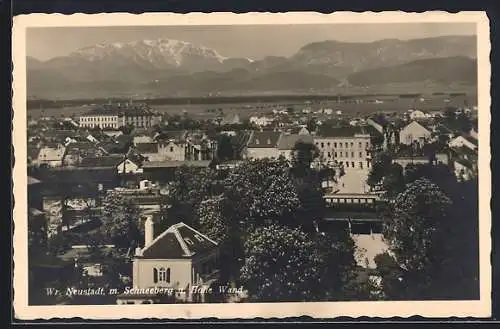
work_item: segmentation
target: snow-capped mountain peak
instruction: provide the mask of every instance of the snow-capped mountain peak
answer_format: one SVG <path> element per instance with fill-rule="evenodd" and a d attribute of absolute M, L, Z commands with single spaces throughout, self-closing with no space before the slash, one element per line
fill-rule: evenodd
<path fill-rule="evenodd" d="M 137 63 L 148 64 L 159 69 L 166 66 L 201 65 L 203 61 L 213 65 L 222 63 L 228 58 L 221 55 L 214 49 L 199 45 L 190 42 L 165 38 L 160 38 L 152 40 L 148 39 L 144 40 L 140 40 L 124 43 L 117 42 L 111 43 L 100 43 L 93 46 L 82 48 L 72 53 L 71 56 L 76 56 L 92 62 L 106 59 L 113 60 L 117 58 L 132 60 Z"/>

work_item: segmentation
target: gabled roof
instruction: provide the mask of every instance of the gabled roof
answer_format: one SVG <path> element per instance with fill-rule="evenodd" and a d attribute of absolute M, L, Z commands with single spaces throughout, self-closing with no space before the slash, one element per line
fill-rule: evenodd
<path fill-rule="evenodd" d="M 217 248 L 218 244 L 205 235 L 182 222 L 173 225 L 153 240 L 151 244 L 142 249 L 142 253 L 141 258 L 158 259 L 187 258 L 213 250 Z"/>
<path fill-rule="evenodd" d="M 33 185 L 42 183 L 41 182 L 41 181 L 33 177 L 29 176 L 28 177 L 28 185 Z"/>
<path fill-rule="evenodd" d="M 343 126 L 339 127 L 323 125 L 319 129 L 318 136 L 323 137 L 352 137 L 356 134 L 369 134 L 367 127 L 361 126 Z"/>
<path fill-rule="evenodd" d="M 135 146 L 135 147 L 139 153 L 143 154 L 150 153 L 158 153 L 158 144 L 156 143 L 137 143 Z"/>
<path fill-rule="evenodd" d="M 313 137 L 310 135 L 305 135 L 291 134 L 289 135 L 283 135 L 279 140 L 278 145 L 278 149 L 281 150 L 292 150 L 296 144 L 296 143 L 300 142 L 308 144 L 313 144 Z"/>
<path fill-rule="evenodd" d="M 404 129 L 411 125 L 416 125 L 420 126 L 429 132 L 429 133 L 432 132 L 432 129 L 427 126 L 427 125 L 420 121 L 413 120 L 405 126 L 404 126 L 403 130 Z"/>
<path fill-rule="evenodd" d="M 272 148 L 277 146 L 281 133 L 273 131 L 254 131 L 251 136 L 247 145 L 248 148 Z"/>

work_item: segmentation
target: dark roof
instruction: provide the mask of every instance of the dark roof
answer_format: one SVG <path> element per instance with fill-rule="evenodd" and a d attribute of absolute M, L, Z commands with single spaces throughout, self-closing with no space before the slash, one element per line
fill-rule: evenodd
<path fill-rule="evenodd" d="M 171 259 L 191 257 L 196 254 L 201 254 L 214 249 L 217 248 L 217 243 L 209 238 L 205 235 L 189 226 L 181 222 L 173 225 L 153 240 L 152 244 L 142 249 L 142 254 L 141 258 L 160 259 Z"/>
<path fill-rule="evenodd" d="M 324 125 L 319 128 L 318 137 L 352 137 L 356 134 L 369 134 L 368 128 L 364 126 L 346 126 L 342 127 L 328 126 Z"/>
<path fill-rule="evenodd" d="M 43 172 L 40 174 L 40 178 L 43 182 L 48 184 L 69 183 L 95 183 L 112 182 L 118 180 L 118 174 L 116 168 L 112 167 L 105 168 L 85 167 L 55 167 Z"/>
<path fill-rule="evenodd" d="M 157 135 L 156 140 L 169 140 L 171 139 L 179 141 L 184 141 L 186 138 L 188 132 L 185 130 L 173 130 L 171 131 L 162 131 Z"/>
<path fill-rule="evenodd" d="M 124 159 L 124 156 L 116 155 L 112 155 L 114 156 L 92 157 L 87 157 L 82 159 L 79 166 L 82 167 L 115 167 L 121 163 Z"/>
<path fill-rule="evenodd" d="M 279 139 L 278 148 L 278 149 L 283 150 L 289 150 L 293 149 L 295 145 L 299 142 L 310 144 L 313 144 L 313 137 L 310 135 L 304 135 L 292 134 L 290 135 L 284 135 Z"/>
<path fill-rule="evenodd" d="M 281 134 L 280 132 L 268 131 L 254 131 L 248 142 L 247 147 L 250 148 L 269 148 L 276 147 Z"/>
<path fill-rule="evenodd" d="M 93 150 L 97 149 L 97 146 L 93 143 L 89 141 L 85 141 L 83 142 L 77 142 L 69 143 L 66 147 L 66 151 L 69 152 L 73 151 L 74 150 Z"/>
<path fill-rule="evenodd" d="M 382 126 L 383 127 L 388 124 L 388 120 L 383 116 L 375 116 L 368 118 L 370 119 L 374 122 Z"/>
<path fill-rule="evenodd" d="M 157 153 L 158 151 L 158 144 L 156 143 L 137 143 L 135 146 L 135 147 L 139 153 L 143 154 L 150 153 Z"/>
<path fill-rule="evenodd" d="M 478 143 L 477 139 L 476 139 L 469 135 L 463 134 L 464 135 L 460 135 L 468 141 L 476 146 L 478 145 Z"/>
<path fill-rule="evenodd" d="M 143 163 L 143 167 L 144 169 L 149 168 L 175 168 L 184 166 L 197 167 L 208 167 L 211 161 L 209 160 L 202 160 L 198 161 L 147 161 Z"/>

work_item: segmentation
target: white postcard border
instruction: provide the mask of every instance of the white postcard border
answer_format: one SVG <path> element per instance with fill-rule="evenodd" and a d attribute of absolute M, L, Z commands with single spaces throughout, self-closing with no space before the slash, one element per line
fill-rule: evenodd
<path fill-rule="evenodd" d="M 13 17 L 13 141 L 15 160 L 13 171 L 13 189 L 15 204 L 13 211 L 14 225 L 14 268 L 13 289 L 15 318 L 26 320 L 59 318 L 66 319 L 75 317 L 100 320 L 155 318 L 160 319 L 191 319 L 212 318 L 229 319 L 280 318 L 306 316 L 322 319 L 340 317 L 408 317 L 416 315 L 435 318 L 452 317 L 489 317 L 491 313 L 491 266 L 490 262 L 491 242 L 491 217 L 490 200 L 491 196 L 490 141 L 490 81 L 491 71 L 489 57 L 490 51 L 489 22 L 485 12 L 463 12 L 452 14 L 445 12 L 407 13 L 402 12 L 362 13 L 340 12 L 329 14 L 295 12 L 291 13 L 249 13 L 245 14 L 223 13 L 194 13 L 184 14 L 162 13 L 135 14 L 121 13 L 99 14 L 32 14 Z M 356 302 L 260 303 L 222 304 L 117 305 L 69 306 L 28 306 L 27 229 L 27 182 L 26 161 L 27 157 L 26 136 L 26 28 L 33 27 L 87 26 L 144 26 L 167 25 L 244 25 L 271 24 L 390 23 L 397 22 L 420 23 L 470 22 L 477 23 L 478 57 L 478 71 L 479 145 L 479 183 L 480 297 L 479 301 L 422 301 L 402 302 L 398 301 Z"/>

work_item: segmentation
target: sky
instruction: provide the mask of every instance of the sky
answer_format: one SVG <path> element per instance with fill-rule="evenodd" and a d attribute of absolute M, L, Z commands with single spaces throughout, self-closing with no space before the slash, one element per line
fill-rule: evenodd
<path fill-rule="evenodd" d="M 46 60 L 54 57 L 67 55 L 77 49 L 94 45 L 98 43 L 127 42 L 147 39 L 168 38 L 186 41 L 216 49 L 221 55 L 229 57 L 245 57 L 253 59 L 260 59 L 266 56 L 291 56 L 303 46 L 309 43 L 330 40 L 349 42 L 370 42 L 383 39 L 399 39 L 404 40 L 439 36 L 456 35 L 476 35 L 476 27 L 474 23 L 394 23 L 392 24 L 327 24 L 305 25 L 239 25 L 213 26 L 174 26 L 78 27 L 58 27 L 28 28 L 26 40 L 27 55 L 42 60 Z"/>

